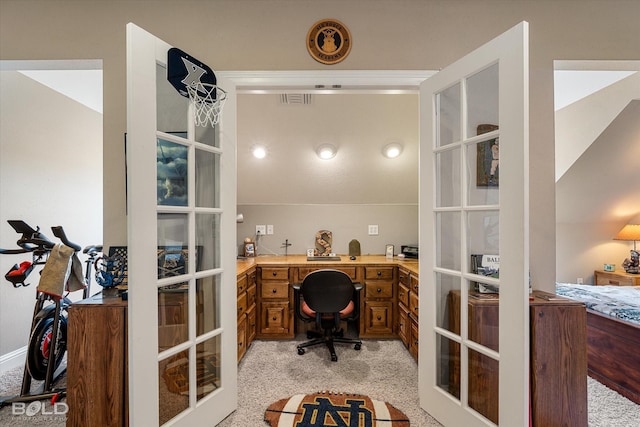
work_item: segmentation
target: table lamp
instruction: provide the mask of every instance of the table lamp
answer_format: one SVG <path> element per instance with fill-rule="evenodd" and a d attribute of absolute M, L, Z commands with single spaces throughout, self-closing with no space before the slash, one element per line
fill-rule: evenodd
<path fill-rule="evenodd" d="M 640 224 L 627 224 L 614 238 L 614 240 L 619 240 L 634 241 L 634 246 L 632 251 L 631 249 L 631 255 L 630 259 L 625 259 L 622 265 L 627 273 L 638 274 L 640 271 L 638 256 L 638 253 L 636 247 L 636 241 L 640 239 Z"/>

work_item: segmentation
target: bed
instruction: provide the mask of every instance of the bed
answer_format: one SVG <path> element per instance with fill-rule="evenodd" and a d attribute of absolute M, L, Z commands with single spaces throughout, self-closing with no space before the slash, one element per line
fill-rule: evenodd
<path fill-rule="evenodd" d="M 565 284 L 558 283 L 555 290 L 558 295 L 584 302 L 587 309 L 587 342 L 588 372 L 590 376 L 634 402 L 640 405 L 640 287 L 628 286 L 604 286 Z"/>

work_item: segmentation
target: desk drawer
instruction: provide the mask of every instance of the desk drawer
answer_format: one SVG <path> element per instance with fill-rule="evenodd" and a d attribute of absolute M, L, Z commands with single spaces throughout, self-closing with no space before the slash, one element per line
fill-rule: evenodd
<path fill-rule="evenodd" d="M 243 275 L 241 278 L 237 279 L 237 294 L 239 295 L 246 291 L 247 287 L 248 280 L 246 275 Z"/>
<path fill-rule="evenodd" d="M 633 286 L 637 284 L 634 282 L 634 278 L 612 272 L 605 272 L 597 271 L 595 274 L 595 285 L 604 285 L 627 286 Z"/>
<path fill-rule="evenodd" d="M 237 297 L 237 316 L 239 320 L 243 314 L 244 315 L 247 309 L 247 295 L 248 294 L 244 293 L 243 294 Z"/>
<path fill-rule="evenodd" d="M 369 280 L 378 279 L 385 280 L 389 280 L 393 279 L 393 267 L 365 267 L 365 279 Z"/>
<path fill-rule="evenodd" d="M 261 268 L 261 276 L 262 280 L 289 280 L 289 267 L 270 267 L 268 268 Z"/>
<path fill-rule="evenodd" d="M 393 282 L 389 281 L 369 281 L 365 283 L 365 294 L 366 298 L 383 298 L 387 299 L 389 298 L 393 298 Z"/>
<path fill-rule="evenodd" d="M 270 282 L 263 282 L 261 288 L 261 299 L 287 299 L 289 295 L 289 282 Z"/>
<path fill-rule="evenodd" d="M 341 271 L 347 274 L 352 280 L 356 280 L 356 267 L 338 267 L 326 266 L 324 267 L 299 267 L 298 272 L 298 276 L 300 283 L 310 272 L 322 269 L 333 269 Z"/>

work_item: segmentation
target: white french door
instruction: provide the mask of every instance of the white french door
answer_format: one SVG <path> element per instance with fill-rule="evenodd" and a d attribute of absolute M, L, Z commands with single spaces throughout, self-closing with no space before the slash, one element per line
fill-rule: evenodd
<path fill-rule="evenodd" d="M 446 426 L 527 426 L 529 421 L 529 334 L 528 295 L 529 291 L 528 164 L 528 24 L 523 22 L 423 82 L 420 89 L 420 238 L 421 246 L 420 269 L 420 332 L 419 369 L 421 406 Z M 469 307 L 487 306 L 481 318 Z"/>
<path fill-rule="evenodd" d="M 237 407 L 237 354 L 235 272 L 236 152 L 235 89 L 231 82 L 219 77 L 218 85 L 228 93 L 220 123 L 214 127 L 195 127 L 189 99 L 181 96 L 167 80 L 167 53 L 171 46 L 133 24 L 127 24 L 127 180 L 129 299 L 128 321 L 129 417 L 131 426 L 214 426 Z"/>

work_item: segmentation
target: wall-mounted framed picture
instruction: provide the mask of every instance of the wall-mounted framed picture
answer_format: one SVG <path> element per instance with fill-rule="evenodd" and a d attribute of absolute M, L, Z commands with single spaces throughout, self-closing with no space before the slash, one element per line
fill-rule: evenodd
<path fill-rule="evenodd" d="M 477 143 L 476 177 L 476 187 L 499 187 L 499 139 L 498 137 Z M 500 129 L 497 125 L 489 124 L 481 124 L 477 126 L 477 135 L 479 135 Z"/>
<path fill-rule="evenodd" d="M 255 247 L 255 243 L 253 242 L 245 242 L 244 245 L 244 256 L 247 257 L 254 257 L 256 256 Z"/>

